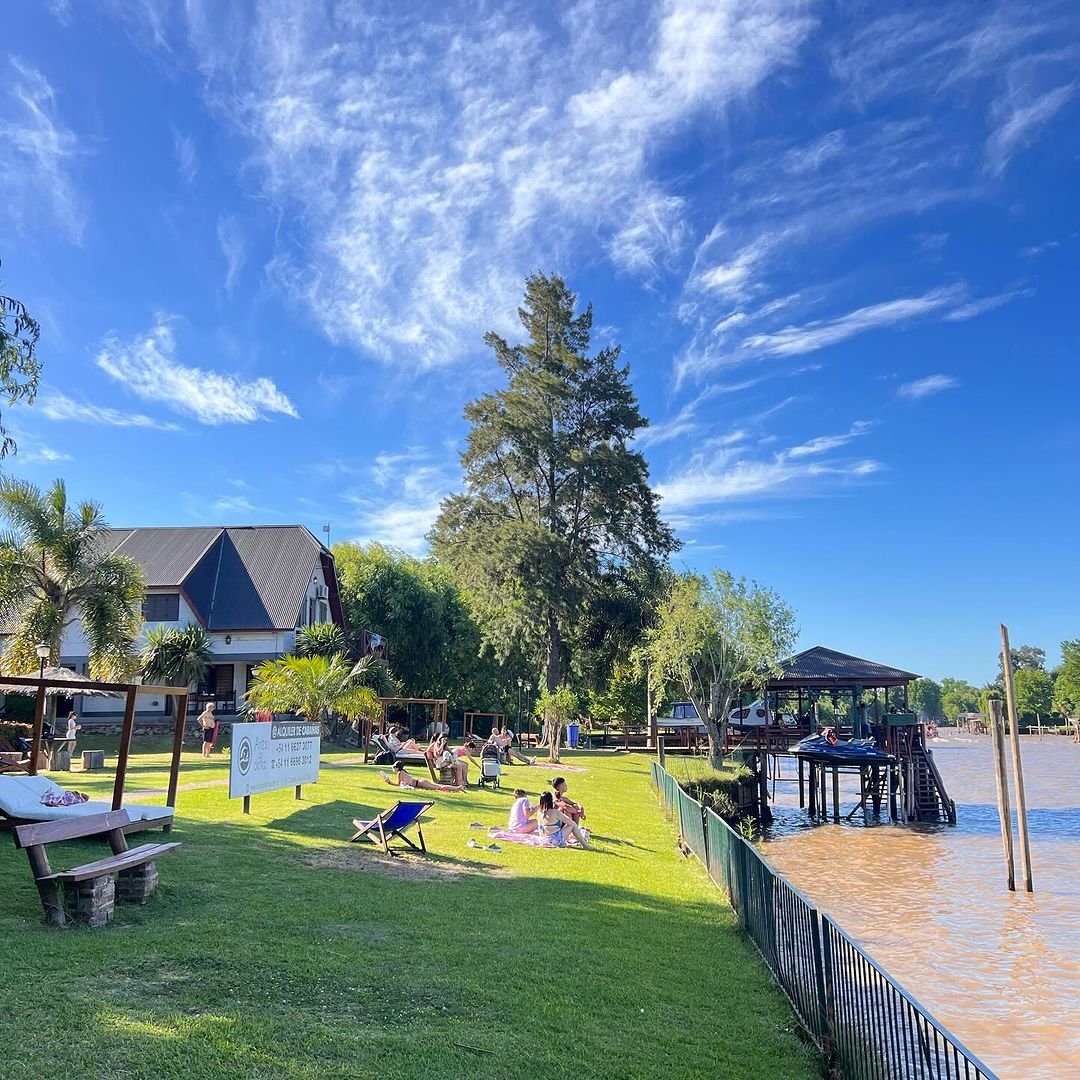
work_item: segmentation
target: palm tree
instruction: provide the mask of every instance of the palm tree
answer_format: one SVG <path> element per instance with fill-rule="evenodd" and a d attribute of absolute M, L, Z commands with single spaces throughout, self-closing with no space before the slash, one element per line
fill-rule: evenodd
<path fill-rule="evenodd" d="M 333 623 L 315 623 L 300 628 L 296 635 L 296 654 L 301 657 L 316 656 L 330 658 L 337 654 L 345 652 L 345 637 L 341 628 Z"/>
<path fill-rule="evenodd" d="M 89 646 L 89 667 L 94 678 L 119 679 L 129 676 L 134 662 L 134 644 L 142 626 L 141 607 L 145 588 L 141 569 L 130 558 L 110 553 L 105 536 L 107 527 L 98 504 L 87 500 L 75 506 L 69 505 L 64 481 L 58 479 L 45 494 L 28 482 L 6 478 L 0 481 L 0 518 L 5 519 L 9 529 L 0 535 L 0 621 L 13 629 L 3 656 L 3 667 L 12 674 L 38 671 L 35 646 L 41 642 L 50 646 L 49 664 L 59 665 L 64 631 L 78 618 Z"/>
<path fill-rule="evenodd" d="M 146 682 L 189 687 L 196 686 L 203 681 L 213 658 L 211 640 L 201 626 L 193 623 L 181 628 L 171 627 L 153 627 L 148 631 L 146 641 L 140 655 L 143 676 Z"/>
<path fill-rule="evenodd" d="M 353 676 L 349 662 L 341 653 L 330 658 L 315 656 L 307 657 L 289 656 L 263 662 L 253 671 L 253 681 L 245 696 L 245 701 L 249 709 L 281 713 L 295 713 L 322 724 L 325 714 L 338 713 L 353 721 L 381 713 L 378 695 Z M 324 734 L 328 733 L 324 723 Z"/>

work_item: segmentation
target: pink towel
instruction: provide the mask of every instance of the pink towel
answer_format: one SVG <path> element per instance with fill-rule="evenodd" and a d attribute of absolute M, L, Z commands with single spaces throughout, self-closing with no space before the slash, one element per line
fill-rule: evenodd
<path fill-rule="evenodd" d="M 549 838 L 539 832 L 521 833 L 508 830 L 499 829 L 497 830 L 489 830 L 489 835 L 492 839 L 536 847 L 554 848 L 561 846 L 579 846 L 573 838 L 565 845 L 558 845 Z"/>

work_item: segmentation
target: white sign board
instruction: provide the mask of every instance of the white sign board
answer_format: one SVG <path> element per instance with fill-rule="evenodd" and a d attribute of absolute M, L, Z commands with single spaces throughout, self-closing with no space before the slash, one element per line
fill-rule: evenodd
<path fill-rule="evenodd" d="M 234 798 L 317 782 L 319 773 L 321 734 L 320 724 L 303 721 L 283 722 L 233 724 L 230 762 L 229 797 Z"/>

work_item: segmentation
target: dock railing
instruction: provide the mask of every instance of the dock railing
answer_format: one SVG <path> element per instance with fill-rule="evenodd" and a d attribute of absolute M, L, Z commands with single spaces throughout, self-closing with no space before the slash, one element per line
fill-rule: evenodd
<path fill-rule="evenodd" d="M 651 777 L 665 807 L 678 822 L 681 840 L 702 862 L 715 884 L 726 892 L 730 904 L 813 1041 L 845 1080 L 999 1080 L 995 1075 L 829 917 L 820 914 L 814 904 L 771 867 L 758 851 L 717 815 L 686 793 L 666 770 L 653 761 Z"/>

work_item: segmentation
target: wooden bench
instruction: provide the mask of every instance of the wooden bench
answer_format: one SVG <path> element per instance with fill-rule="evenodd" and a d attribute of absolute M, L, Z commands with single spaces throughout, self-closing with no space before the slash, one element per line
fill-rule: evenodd
<path fill-rule="evenodd" d="M 179 847 L 179 842 L 145 844 L 129 849 L 124 829 L 131 824 L 127 812 L 121 811 L 18 826 L 13 830 L 15 846 L 26 851 L 35 882 L 45 910 L 46 922 L 62 927 L 73 921 L 92 926 L 105 926 L 111 921 L 115 902 L 144 904 L 156 888 L 158 878 L 155 862 L 157 858 Z M 90 837 L 104 837 L 112 849 L 113 855 L 64 871 L 54 872 L 48 862 L 47 844 Z M 60 901 L 59 887 L 63 887 L 63 906 Z"/>

